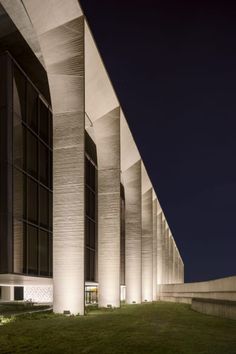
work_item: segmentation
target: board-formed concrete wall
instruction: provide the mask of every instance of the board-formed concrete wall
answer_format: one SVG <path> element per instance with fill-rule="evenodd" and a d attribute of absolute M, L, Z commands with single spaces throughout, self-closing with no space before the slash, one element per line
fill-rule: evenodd
<path fill-rule="evenodd" d="M 236 301 L 236 276 L 228 277 L 209 281 L 192 283 L 177 284 L 159 285 L 158 288 L 158 296 L 160 300 L 165 301 L 170 301 L 191 303 L 192 298 L 201 298 L 210 299 L 227 300 Z"/>
<path fill-rule="evenodd" d="M 236 301 L 222 300 L 211 299 L 193 298 L 191 308 L 196 311 L 206 314 L 211 315 L 228 318 L 236 320 Z"/>

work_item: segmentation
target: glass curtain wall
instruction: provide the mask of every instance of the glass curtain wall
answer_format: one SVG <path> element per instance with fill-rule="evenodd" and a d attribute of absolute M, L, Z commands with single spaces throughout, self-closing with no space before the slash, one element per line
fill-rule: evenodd
<path fill-rule="evenodd" d="M 93 282 L 97 280 L 96 277 L 96 263 L 97 241 L 97 158 L 96 145 L 86 131 L 85 138 L 85 152 L 86 150 L 85 159 L 85 207 L 85 232 L 86 236 L 85 249 L 85 280 Z"/>
<path fill-rule="evenodd" d="M 24 74 L 17 64 L 12 59 L 13 73 L 13 97 L 12 101 L 13 115 L 13 215 L 14 253 L 14 273 L 26 274 L 36 276 L 52 276 L 52 162 L 52 114 L 49 106 L 35 87 Z"/>

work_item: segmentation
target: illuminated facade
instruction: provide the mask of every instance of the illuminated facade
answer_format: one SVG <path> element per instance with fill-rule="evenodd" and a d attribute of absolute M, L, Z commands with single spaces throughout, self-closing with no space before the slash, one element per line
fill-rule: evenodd
<path fill-rule="evenodd" d="M 0 129 L 1 136 L 0 149 L 0 283 L 2 300 L 25 299 L 42 302 L 53 302 L 54 311 L 60 313 L 84 314 L 84 303 L 98 303 L 102 307 L 119 307 L 121 299 L 131 304 L 158 300 L 158 284 L 182 283 L 184 279 L 184 266 L 167 222 L 127 123 L 126 119 L 102 62 L 85 18 L 77 0 L 31 0 L 15 1 L 1 0 L 0 17 L 0 93 L 1 106 Z"/>

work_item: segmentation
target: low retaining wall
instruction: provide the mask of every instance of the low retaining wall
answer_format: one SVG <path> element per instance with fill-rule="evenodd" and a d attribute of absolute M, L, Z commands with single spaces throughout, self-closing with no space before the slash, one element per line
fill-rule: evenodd
<path fill-rule="evenodd" d="M 203 282 L 176 284 L 158 285 L 158 298 L 162 301 L 180 302 L 183 303 L 192 304 L 193 299 L 200 299 L 202 300 L 201 304 L 195 305 L 203 308 L 207 307 L 207 302 L 212 304 L 208 306 L 209 312 L 211 308 L 214 315 L 216 313 L 221 316 L 221 312 L 222 313 L 226 314 L 222 317 L 228 317 L 228 310 L 222 310 L 223 305 L 218 302 L 218 305 L 214 304 L 208 300 L 219 300 L 232 302 L 236 302 L 236 276 L 229 277 Z M 206 300 L 205 305 L 203 305 L 203 300 Z M 229 309 L 229 313 L 232 313 L 233 310 Z M 218 310 L 216 310 L 216 306 L 220 306 Z"/>
<path fill-rule="evenodd" d="M 228 318 L 236 320 L 236 301 L 218 300 L 213 299 L 209 299 L 193 298 L 191 307 L 192 309 L 205 314 Z"/>

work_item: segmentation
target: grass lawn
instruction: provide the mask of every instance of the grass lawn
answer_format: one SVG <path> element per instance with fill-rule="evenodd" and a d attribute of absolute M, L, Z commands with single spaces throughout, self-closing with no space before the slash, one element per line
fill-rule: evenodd
<path fill-rule="evenodd" d="M 45 313 L 19 316 L 13 322 L 0 326 L 0 353 L 51 353 L 64 354 L 75 353 L 114 354 L 118 353 L 147 354 L 173 354 L 177 353 L 196 354 L 210 353 L 215 354 L 236 354 L 236 321 L 209 316 L 192 311 L 189 305 L 159 302 L 150 304 L 124 306 L 120 309 L 112 310 L 91 310 L 87 316 L 81 317 L 68 317 Z"/>

